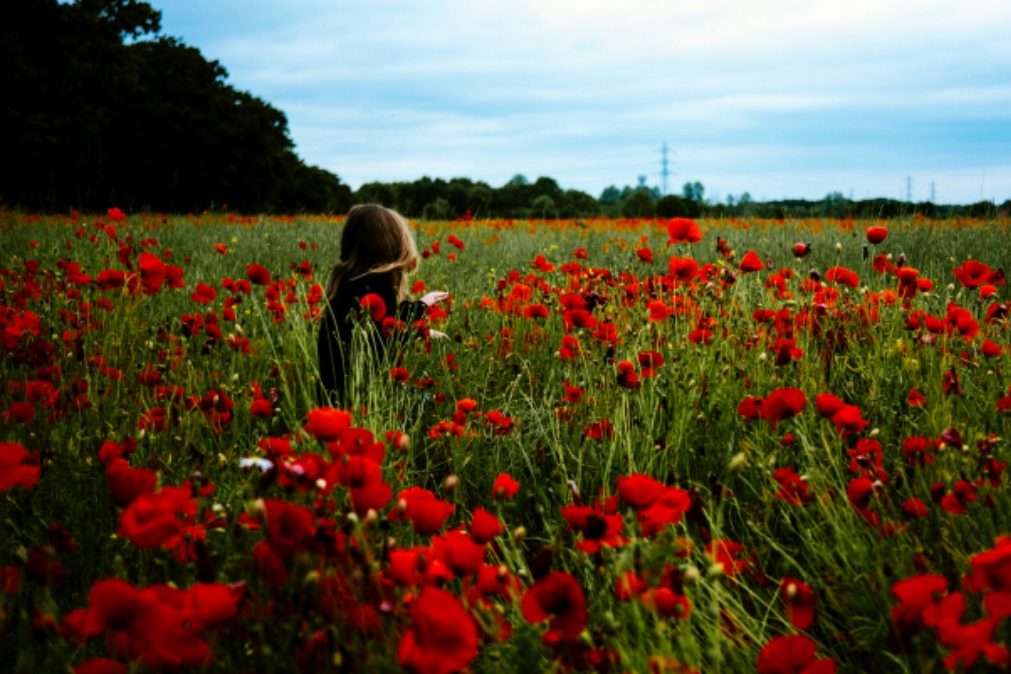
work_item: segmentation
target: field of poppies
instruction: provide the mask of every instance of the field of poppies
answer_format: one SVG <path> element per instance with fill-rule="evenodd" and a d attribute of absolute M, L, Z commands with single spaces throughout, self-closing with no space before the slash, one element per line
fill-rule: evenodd
<path fill-rule="evenodd" d="M 1011 221 L 649 220 L 416 222 L 413 226 L 424 257 L 412 291 L 447 289 L 452 297 L 414 325 L 399 324 L 372 302 L 362 309 L 361 331 L 404 332 L 407 348 L 357 378 L 354 409 L 321 407 L 316 388 L 315 342 L 327 274 L 338 256 L 340 218 L 128 215 L 112 207 L 107 213 L 46 218 L 0 212 L 0 433 L 0 670 L 24 672 L 498 671 L 739 672 L 773 673 L 1006 671 L 1011 664 L 1011 504 L 1005 475 L 1011 415 L 1011 330 L 1003 266 L 1011 260 Z"/>

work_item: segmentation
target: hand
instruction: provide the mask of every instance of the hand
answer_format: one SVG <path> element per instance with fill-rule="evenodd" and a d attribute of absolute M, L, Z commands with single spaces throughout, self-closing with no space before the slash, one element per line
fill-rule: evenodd
<path fill-rule="evenodd" d="M 431 306 L 449 298 L 449 293 L 445 291 L 431 291 L 420 298 L 420 301 L 427 306 Z"/>

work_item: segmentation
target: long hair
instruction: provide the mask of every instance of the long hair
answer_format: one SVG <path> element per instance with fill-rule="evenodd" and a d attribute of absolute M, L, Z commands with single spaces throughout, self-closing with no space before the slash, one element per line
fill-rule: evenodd
<path fill-rule="evenodd" d="M 398 301 L 406 297 L 408 277 L 418 265 L 419 256 L 414 238 L 407 221 L 396 211 L 374 204 L 360 204 L 352 207 L 347 216 L 341 238 L 340 260 L 331 271 L 327 286 L 327 299 L 333 302 L 342 283 L 370 274 L 391 273 Z"/>

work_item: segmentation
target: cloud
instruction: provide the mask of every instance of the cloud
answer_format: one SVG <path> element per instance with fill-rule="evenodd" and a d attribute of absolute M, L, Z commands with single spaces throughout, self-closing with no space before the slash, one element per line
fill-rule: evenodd
<path fill-rule="evenodd" d="M 181 36 L 227 67 L 236 86 L 253 91 L 286 111 L 299 153 L 356 185 L 366 181 L 464 175 L 499 184 L 517 172 L 552 175 L 562 184 L 598 193 L 605 185 L 633 183 L 640 173 L 656 184 L 661 141 L 676 149 L 678 179 L 702 179 L 712 191 L 781 194 L 816 197 L 838 188 L 893 194 L 908 174 L 930 174 L 959 186 L 945 198 L 969 202 L 980 195 L 974 176 L 986 169 L 999 201 L 1011 195 L 1006 167 L 1011 165 L 1011 50 L 1005 37 L 1011 22 L 1011 2 L 987 0 L 959 4 L 934 0 L 766 1 L 713 0 L 699 3 L 534 0 L 408 3 L 385 0 L 303 0 L 299 2 L 166 0 L 162 4 L 164 32 Z"/>

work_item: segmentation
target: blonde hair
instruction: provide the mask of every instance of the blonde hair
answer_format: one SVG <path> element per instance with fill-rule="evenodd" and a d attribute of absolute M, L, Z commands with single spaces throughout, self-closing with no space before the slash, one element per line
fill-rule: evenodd
<path fill-rule="evenodd" d="M 360 204 L 352 207 L 348 213 L 342 233 L 340 259 L 331 272 L 327 286 L 327 299 L 333 301 L 342 283 L 370 274 L 392 273 L 394 287 L 398 301 L 406 297 L 408 277 L 418 265 L 419 257 L 414 237 L 405 218 L 395 211 L 376 204 Z"/>

